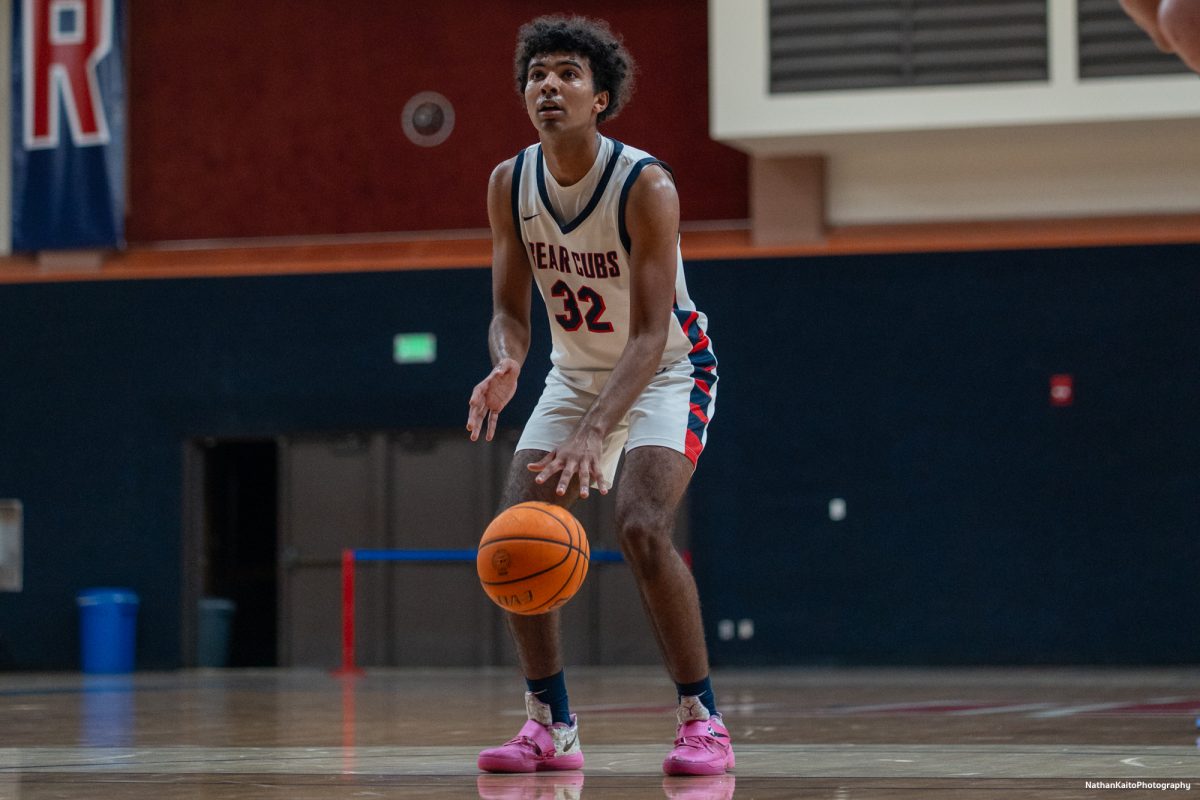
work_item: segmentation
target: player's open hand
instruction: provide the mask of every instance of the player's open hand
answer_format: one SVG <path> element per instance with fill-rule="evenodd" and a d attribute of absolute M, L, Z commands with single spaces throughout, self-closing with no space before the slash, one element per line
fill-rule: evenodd
<path fill-rule="evenodd" d="M 496 430 L 499 414 L 515 394 L 520 368 L 515 360 L 507 358 L 501 360 L 493 369 L 484 380 L 475 386 L 470 398 L 467 426 L 471 441 L 477 441 L 481 431 L 486 423 L 486 441 L 492 441 Z"/>
<path fill-rule="evenodd" d="M 539 473 L 535 481 L 539 484 L 545 484 L 557 474 L 559 479 L 555 494 L 565 497 L 573 478 L 579 479 L 579 496 L 587 499 L 591 485 L 595 481 L 601 494 L 606 494 L 609 488 L 600 465 L 600 458 L 603 451 L 603 437 L 599 433 L 578 429 L 567 441 L 538 461 L 527 465 L 530 471 Z"/>

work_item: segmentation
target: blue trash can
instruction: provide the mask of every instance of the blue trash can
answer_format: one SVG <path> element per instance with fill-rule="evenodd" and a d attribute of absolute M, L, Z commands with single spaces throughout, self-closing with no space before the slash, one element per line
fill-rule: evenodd
<path fill-rule="evenodd" d="M 86 674 L 120 674 L 133 672 L 136 640 L 136 620 L 139 598 L 132 590 L 120 588 L 94 588 L 81 591 L 75 598 L 80 609 L 82 666 Z"/>

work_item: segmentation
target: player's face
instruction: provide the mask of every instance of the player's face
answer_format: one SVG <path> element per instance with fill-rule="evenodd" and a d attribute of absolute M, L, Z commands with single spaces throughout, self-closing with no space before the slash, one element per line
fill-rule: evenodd
<path fill-rule="evenodd" d="M 541 132 L 559 132 L 578 128 L 595 127 L 597 115 L 608 106 L 608 92 L 595 93 L 593 77 L 587 58 L 576 54 L 555 53 L 538 55 L 530 60 L 524 94 L 528 113 L 533 124 Z"/>

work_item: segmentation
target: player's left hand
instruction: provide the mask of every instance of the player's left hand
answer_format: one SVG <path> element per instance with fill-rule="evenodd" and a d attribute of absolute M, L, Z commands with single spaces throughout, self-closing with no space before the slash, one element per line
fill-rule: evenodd
<path fill-rule="evenodd" d="M 595 432 L 577 431 L 566 441 L 539 461 L 528 464 L 528 469 L 539 474 L 535 480 L 539 484 L 547 483 L 556 473 L 560 475 L 556 491 L 557 496 L 565 496 L 573 478 L 578 477 L 580 497 L 586 499 L 594 479 L 601 494 L 607 494 L 609 488 L 600 465 L 600 458 L 603 451 L 603 436 Z"/>

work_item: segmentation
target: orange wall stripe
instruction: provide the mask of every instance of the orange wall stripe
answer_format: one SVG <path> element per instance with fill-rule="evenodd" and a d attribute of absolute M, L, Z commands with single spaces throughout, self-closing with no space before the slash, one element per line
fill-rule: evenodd
<path fill-rule="evenodd" d="M 1141 216 L 1055 220 L 853 226 L 831 228 L 823 242 L 763 247 L 753 245 L 748 229 L 688 231 L 683 235 L 683 255 L 690 262 L 716 260 L 899 253 L 1179 244 L 1200 244 L 1200 214 L 1185 215 Z M 410 240 L 389 243 L 305 244 L 253 247 L 237 246 L 191 250 L 139 246 L 109 255 L 99 269 L 83 271 L 46 266 L 31 256 L 11 256 L 0 260 L 0 283 L 250 276 L 487 267 L 490 263 L 491 242 L 482 238 Z"/>

